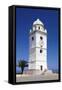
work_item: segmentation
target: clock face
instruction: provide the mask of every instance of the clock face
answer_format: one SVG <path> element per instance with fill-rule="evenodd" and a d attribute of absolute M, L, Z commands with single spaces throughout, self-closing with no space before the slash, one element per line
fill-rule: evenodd
<path fill-rule="evenodd" d="M 40 46 L 43 46 L 45 44 L 43 43 L 45 42 L 41 41 L 39 42 Z"/>

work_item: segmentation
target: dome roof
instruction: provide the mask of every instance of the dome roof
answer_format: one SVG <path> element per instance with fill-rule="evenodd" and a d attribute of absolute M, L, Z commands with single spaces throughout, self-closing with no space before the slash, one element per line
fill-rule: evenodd
<path fill-rule="evenodd" d="M 34 21 L 33 25 L 35 25 L 39 24 L 43 26 L 45 25 L 39 20 L 41 19 L 36 19 L 38 20 Z"/>

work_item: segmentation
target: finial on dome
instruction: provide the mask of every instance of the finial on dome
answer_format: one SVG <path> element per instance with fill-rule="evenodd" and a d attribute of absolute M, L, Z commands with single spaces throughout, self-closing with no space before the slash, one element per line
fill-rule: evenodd
<path fill-rule="evenodd" d="M 37 17 L 37 21 L 40 21 L 39 17 L 38 19 Z"/>

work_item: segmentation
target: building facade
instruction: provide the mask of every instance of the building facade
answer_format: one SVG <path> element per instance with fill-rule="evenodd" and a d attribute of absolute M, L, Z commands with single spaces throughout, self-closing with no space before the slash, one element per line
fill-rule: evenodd
<path fill-rule="evenodd" d="M 29 38 L 29 67 L 28 67 L 31 71 L 32 69 L 35 70 L 40 70 L 45 71 L 43 70 L 47 69 L 47 30 L 45 28 L 43 23 L 38 19 L 37 20 L 33 22 L 33 25 L 31 31 L 30 29 Z"/>

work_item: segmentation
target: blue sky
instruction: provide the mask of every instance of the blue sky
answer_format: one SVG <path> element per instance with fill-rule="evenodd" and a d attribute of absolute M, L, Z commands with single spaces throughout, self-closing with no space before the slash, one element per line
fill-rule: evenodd
<path fill-rule="evenodd" d="M 58 10 L 52 10 L 40 9 L 36 9 L 22 8 L 16 8 L 16 62 L 21 59 L 23 59 L 28 60 L 29 50 L 29 31 L 32 27 L 33 22 L 38 18 L 44 23 L 45 28 L 46 28 L 48 33 L 48 37 L 46 38 L 48 38 L 48 42 L 46 43 L 48 43 L 48 47 L 47 51 L 48 55 L 47 60 L 48 64 L 48 68 L 51 69 L 58 69 Z"/>

